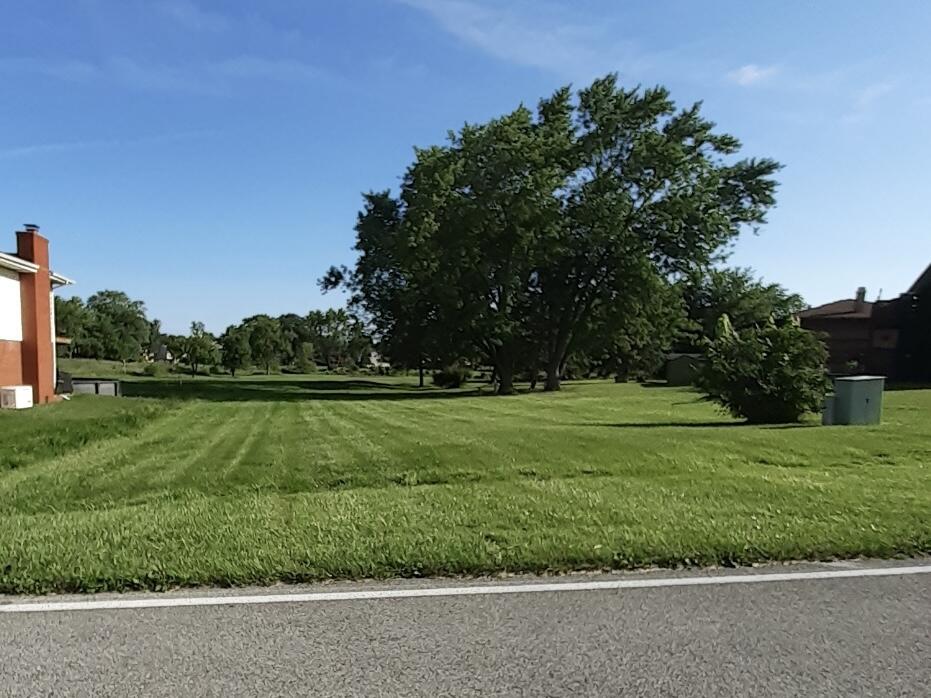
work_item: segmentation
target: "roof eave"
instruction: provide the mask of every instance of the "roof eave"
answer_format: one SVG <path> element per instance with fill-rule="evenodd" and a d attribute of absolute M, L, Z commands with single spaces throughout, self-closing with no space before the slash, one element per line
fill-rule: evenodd
<path fill-rule="evenodd" d="M 4 253 L 0 253 L 0 267 L 12 270 L 21 273 L 35 273 L 39 271 L 39 266 L 29 261 L 16 256 Z"/>
<path fill-rule="evenodd" d="M 52 288 L 58 288 L 60 287 L 74 285 L 75 281 L 71 279 L 60 274 L 54 272 L 50 272 L 50 277 Z"/>

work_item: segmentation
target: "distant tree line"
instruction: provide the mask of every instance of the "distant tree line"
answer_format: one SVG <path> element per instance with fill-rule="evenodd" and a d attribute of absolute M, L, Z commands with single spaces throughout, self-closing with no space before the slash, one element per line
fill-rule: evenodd
<path fill-rule="evenodd" d="M 85 301 L 79 297 L 55 298 L 56 332 L 72 341 L 62 350 L 70 357 L 120 361 L 124 363 L 141 360 L 182 364 L 195 374 L 208 367 L 221 366 L 233 374 L 249 369 L 257 369 L 267 373 L 287 366 L 298 372 L 310 372 L 318 365 L 330 370 L 351 370 L 369 365 L 373 349 L 372 341 L 360 320 L 345 309 L 314 310 L 303 316 L 291 313 L 276 317 L 256 315 L 228 328 L 218 338 L 206 330 L 203 322 L 193 322 L 187 335 L 163 333 L 160 320 L 148 319 L 144 302 L 130 299 L 124 292 L 109 290 L 94 294 Z"/>
<path fill-rule="evenodd" d="M 148 318 L 144 302 L 130 299 L 124 292 L 108 290 L 92 295 L 85 301 L 78 297 L 55 299 L 57 333 L 72 340 L 62 350 L 68 357 L 113 360 L 125 363 L 141 360 L 182 364 L 195 373 L 207 367 L 220 366 L 232 374 L 252 369 L 267 373 L 285 367 L 300 372 L 311 372 L 319 366 L 328 370 L 352 370 L 368 366 L 373 356 L 389 358 L 393 368 L 432 371 L 445 368 L 442 351 L 428 356 L 412 343 L 406 347 L 391 344 L 392 336 L 378 344 L 361 320 L 347 309 L 314 310 L 303 316 L 291 313 L 275 317 L 257 314 L 227 328 L 220 336 L 213 336 L 201 322 L 193 322 L 187 335 L 164 333 L 159 320 Z M 615 375 L 618 379 L 651 377 L 661 368 L 669 351 L 703 353 L 722 316 L 727 315 L 732 327 L 738 330 L 760 325 L 773 318 L 779 323 L 792 317 L 805 307 L 801 298 L 776 284 L 766 284 L 756 279 L 750 269 L 699 270 L 672 284 L 655 283 L 652 292 L 626 299 L 623 324 L 604 325 L 606 336 L 581 340 L 564 368 L 567 377 Z M 535 384 L 536 377 L 528 367 L 519 377 Z"/>
<path fill-rule="evenodd" d="M 467 365 L 490 365 L 500 394 L 513 393 L 515 380 L 523 375 L 534 385 L 541 374 L 547 390 L 558 390 L 562 379 L 578 374 L 650 375 L 671 349 L 698 350 L 713 332 L 719 317 L 727 313 L 736 327 L 791 316 L 802 301 L 778 286 L 762 284 L 747 270 L 721 270 L 730 246 L 743 230 L 760 226 L 774 201 L 776 161 L 736 158 L 741 143 L 701 116 L 699 104 L 677 110 L 665 88 L 624 89 L 611 74 L 573 95 L 567 86 L 540 102 L 535 112 L 522 105 L 510 114 L 451 133 L 447 144 L 417 150 L 396 197 L 388 191 L 367 193 L 356 225 L 358 260 L 353 268 L 332 267 L 320 282 L 323 289 L 343 287 L 351 293 L 350 307 L 366 319 L 380 350 L 394 365 L 410 368 Z"/>

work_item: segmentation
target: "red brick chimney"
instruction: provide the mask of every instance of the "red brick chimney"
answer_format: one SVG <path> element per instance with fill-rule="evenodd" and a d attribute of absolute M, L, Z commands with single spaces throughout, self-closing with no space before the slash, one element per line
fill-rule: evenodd
<path fill-rule="evenodd" d="M 23 231 L 17 231 L 17 256 L 36 264 L 39 268 L 35 274 L 20 274 L 23 334 L 22 348 L 23 382 L 33 386 L 33 399 L 36 404 L 48 403 L 55 399 L 54 350 L 53 329 L 51 325 L 52 307 L 51 285 L 49 267 L 49 242 L 38 233 L 38 226 L 26 224 Z"/>

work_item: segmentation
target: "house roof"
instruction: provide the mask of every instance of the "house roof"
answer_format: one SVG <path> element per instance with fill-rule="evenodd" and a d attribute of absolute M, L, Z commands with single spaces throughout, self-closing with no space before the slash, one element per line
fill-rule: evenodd
<path fill-rule="evenodd" d="M 931 289 L 931 266 L 930 264 L 909 289 L 907 293 L 914 294 L 918 294 L 921 290 L 926 288 Z"/>
<path fill-rule="evenodd" d="M 55 272 L 50 271 L 50 279 L 52 288 L 55 288 L 65 286 L 72 285 L 76 282 L 69 278 Z"/>
<path fill-rule="evenodd" d="M 14 255 L 0 252 L 0 267 L 5 268 L 22 273 L 35 273 L 39 270 L 39 266 L 27 260 Z"/>
<path fill-rule="evenodd" d="M 853 299 L 845 299 L 836 301 L 804 310 L 799 313 L 799 318 L 806 319 L 816 318 L 845 319 L 869 319 L 872 315 L 874 303 L 863 301 L 859 304 L 859 311 L 857 301 Z M 929 265 L 908 290 L 906 294 L 917 294 L 925 290 L 931 293 L 931 265 Z M 879 301 L 880 305 L 891 301 Z"/>
<path fill-rule="evenodd" d="M 4 253 L 0 252 L 0 268 L 4 268 L 21 273 L 37 273 L 40 267 L 31 261 L 24 259 L 13 254 Z M 53 288 L 70 285 L 76 283 L 71 279 L 53 271 L 50 271 L 50 280 Z"/>
<path fill-rule="evenodd" d="M 799 318 L 826 318 L 849 319 L 869 319 L 872 314 L 873 302 L 862 301 L 859 305 L 855 299 L 844 299 L 804 310 L 799 313 Z"/>

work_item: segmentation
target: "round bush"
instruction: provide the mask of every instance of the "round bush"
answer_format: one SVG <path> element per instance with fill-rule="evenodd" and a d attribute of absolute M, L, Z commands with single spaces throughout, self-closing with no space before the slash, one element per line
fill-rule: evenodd
<path fill-rule="evenodd" d="M 458 388 L 471 377 L 471 370 L 465 367 L 455 365 L 446 367 L 432 376 L 432 381 L 436 386 L 444 388 Z"/>
<path fill-rule="evenodd" d="M 699 377 L 698 386 L 709 398 L 722 406 L 735 416 L 744 418 L 751 423 L 789 423 L 799 421 L 806 412 L 819 412 L 830 385 L 825 369 L 827 353 L 823 343 L 816 335 L 803 329 L 793 322 L 777 325 L 772 322 L 735 332 L 726 314 L 720 321 L 715 339 L 709 344 L 706 364 Z"/>

